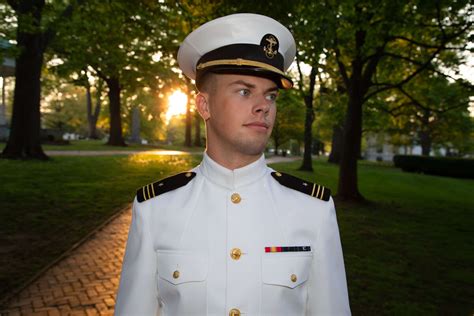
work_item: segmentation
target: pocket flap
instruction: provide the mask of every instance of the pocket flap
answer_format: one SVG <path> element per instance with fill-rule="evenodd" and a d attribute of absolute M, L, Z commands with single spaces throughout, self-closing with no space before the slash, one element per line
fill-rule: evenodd
<path fill-rule="evenodd" d="M 157 251 L 157 269 L 159 277 L 173 284 L 180 284 L 190 282 L 198 282 L 203 281 L 207 278 L 208 264 L 207 256 L 196 252 L 184 252 L 162 251 Z"/>
<path fill-rule="evenodd" d="M 283 286 L 291 288 L 295 288 L 308 280 L 311 268 L 312 254 L 297 256 L 292 256 L 284 254 L 277 254 L 271 253 L 264 256 L 262 260 L 262 277 L 263 283 Z"/>

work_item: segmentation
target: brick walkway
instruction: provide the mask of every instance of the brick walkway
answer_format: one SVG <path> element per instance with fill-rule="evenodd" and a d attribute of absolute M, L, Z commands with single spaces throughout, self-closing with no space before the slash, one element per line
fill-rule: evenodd
<path fill-rule="evenodd" d="M 131 209 L 124 211 L 107 225 L 93 235 L 84 243 L 73 251 L 66 257 L 48 270 L 38 279 L 26 288 L 10 301 L 7 310 L 0 311 L 0 315 L 43 315 L 47 316 L 58 315 L 113 315 L 115 303 L 115 296 L 118 285 L 122 262 L 131 216 Z"/>

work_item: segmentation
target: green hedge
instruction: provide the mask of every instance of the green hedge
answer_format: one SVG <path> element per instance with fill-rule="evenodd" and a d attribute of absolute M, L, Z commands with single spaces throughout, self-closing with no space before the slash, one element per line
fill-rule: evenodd
<path fill-rule="evenodd" d="M 474 159 L 470 159 L 446 157 L 413 156 L 409 155 L 395 155 L 393 159 L 395 167 L 401 168 L 403 171 L 423 173 L 427 174 L 460 178 L 474 178 Z"/>

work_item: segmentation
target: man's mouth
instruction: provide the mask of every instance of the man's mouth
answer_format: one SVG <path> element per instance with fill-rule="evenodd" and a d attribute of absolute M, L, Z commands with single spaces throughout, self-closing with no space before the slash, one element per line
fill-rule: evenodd
<path fill-rule="evenodd" d="M 269 126 L 267 123 L 258 121 L 254 121 L 256 122 L 252 122 L 244 124 L 245 127 L 248 127 L 258 131 L 264 131 L 266 132 L 268 130 Z"/>

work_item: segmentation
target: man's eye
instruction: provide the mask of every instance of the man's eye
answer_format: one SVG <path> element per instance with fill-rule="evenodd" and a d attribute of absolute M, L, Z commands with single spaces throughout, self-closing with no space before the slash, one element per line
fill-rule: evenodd
<path fill-rule="evenodd" d="M 251 92 L 247 89 L 242 89 L 237 92 L 242 96 L 248 96 L 250 93 Z"/>
<path fill-rule="evenodd" d="M 277 99 L 278 95 L 275 93 L 273 93 L 266 96 L 266 98 L 267 100 L 271 101 L 275 101 Z"/>

